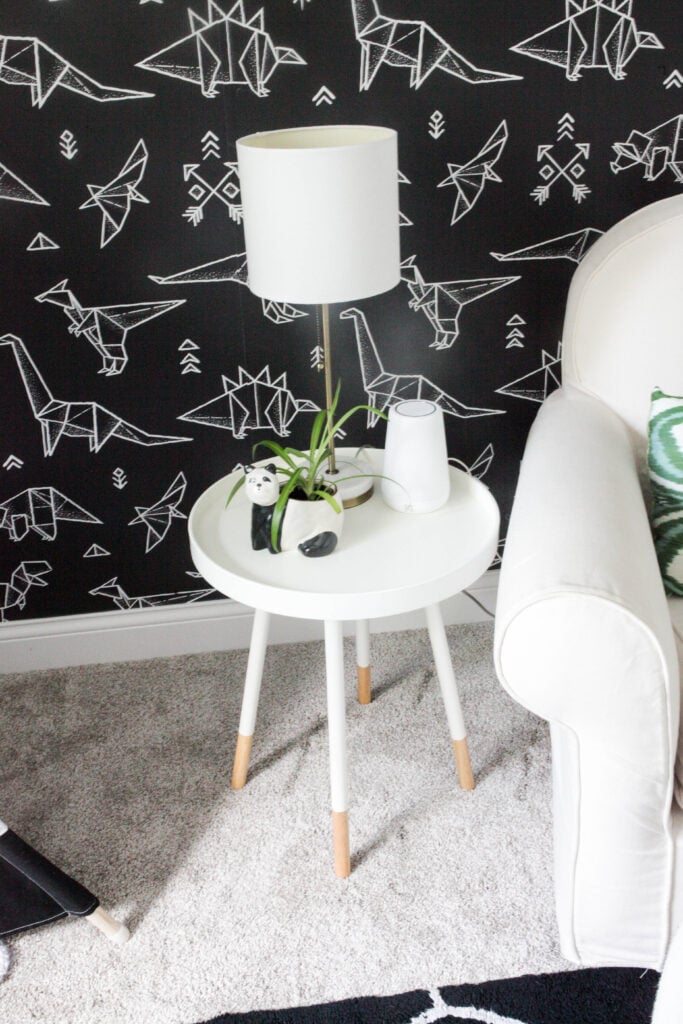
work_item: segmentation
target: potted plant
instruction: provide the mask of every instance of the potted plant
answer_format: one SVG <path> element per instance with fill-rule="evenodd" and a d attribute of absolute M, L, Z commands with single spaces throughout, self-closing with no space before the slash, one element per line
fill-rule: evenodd
<path fill-rule="evenodd" d="M 307 451 L 289 447 L 269 439 L 258 441 L 252 448 L 252 458 L 259 448 L 265 448 L 278 458 L 279 462 L 256 466 L 247 466 L 232 488 L 226 502 L 226 508 L 241 488 L 246 485 L 247 496 L 252 502 L 251 544 L 255 550 L 267 548 L 272 554 L 297 548 L 307 557 L 319 557 L 331 553 L 336 546 L 343 523 L 343 506 L 336 496 L 336 486 L 326 473 L 335 437 L 352 415 L 360 411 L 368 411 L 386 420 L 385 414 L 370 405 L 358 404 L 336 419 L 340 388 L 339 384 L 329 408 L 320 410 L 314 418 Z M 336 482 L 354 478 L 346 474 Z"/>

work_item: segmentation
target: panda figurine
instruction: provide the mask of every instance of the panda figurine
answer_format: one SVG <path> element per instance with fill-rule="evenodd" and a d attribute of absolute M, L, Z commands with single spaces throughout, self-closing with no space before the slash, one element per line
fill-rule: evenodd
<path fill-rule="evenodd" d="M 272 545 L 271 530 L 274 507 L 280 492 L 276 466 L 272 463 L 265 466 L 244 466 L 246 495 L 252 503 L 251 539 L 253 550 L 268 549 L 272 554 L 297 549 L 307 557 L 319 557 L 332 553 L 337 545 L 343 521 L 343 509 L 337 513 L 326 500 L 303 501 L 289 498 L 281 522 L 276 546 Z"/>

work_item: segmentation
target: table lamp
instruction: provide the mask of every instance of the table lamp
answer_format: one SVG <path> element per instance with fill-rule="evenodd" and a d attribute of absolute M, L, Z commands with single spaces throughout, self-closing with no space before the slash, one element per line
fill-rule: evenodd
<path fill-rule="evenodd" d="M 366 125 L 335 125 L 293 128 L 252 134 L 236 141 L 248 271 L 248 287 L 255 295 L 272 301 L 321 305 L 326 409 L 330 409 L 333 399 L 329 314 L 329 303 L 358 301 L 391 290 L 400 280 L 397 132 L 391 129 Z M 351 463 L 338 462 L 332 445 L 328 470 L 329 481 L 336 483 L 345 508 L 359 504 L 373 493 L 370 479 L 342 479 L 363 472 Z"/>

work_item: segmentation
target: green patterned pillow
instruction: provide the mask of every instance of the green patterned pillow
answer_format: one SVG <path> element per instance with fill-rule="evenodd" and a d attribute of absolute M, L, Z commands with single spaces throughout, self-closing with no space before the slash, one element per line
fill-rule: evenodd
<path fill-rule="evenodd" d="M 657 387 L 652 393 L 648 435 L 648 467 L 653 499 L 652 525 L 657 555 L 665 588 L 668 593 L 683 597 L 683 397 L 665 394 Z"/>

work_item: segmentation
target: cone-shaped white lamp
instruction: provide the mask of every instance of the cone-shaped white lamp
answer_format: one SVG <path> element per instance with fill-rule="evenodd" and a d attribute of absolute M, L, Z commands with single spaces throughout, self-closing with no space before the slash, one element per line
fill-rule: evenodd
<path fill-rule="evenodd" d="M 296 128 L 260 133 L 238 139 L 237 146 L 249 288 L 256 295 L 273 301 L 322 305 L 326 400 L 329 409 L 333 395 L 329 333 L 328 303 L 355 301 L 385 292 L 400 281 L 397 132 L 389 128 L 361 125 L 341 125 Z M 360 495 L 349 494 L 342 488 L 344 505 L 358 503 Z M 337 471 L 333 454 L 330 467 L 333 474 Z"/>

